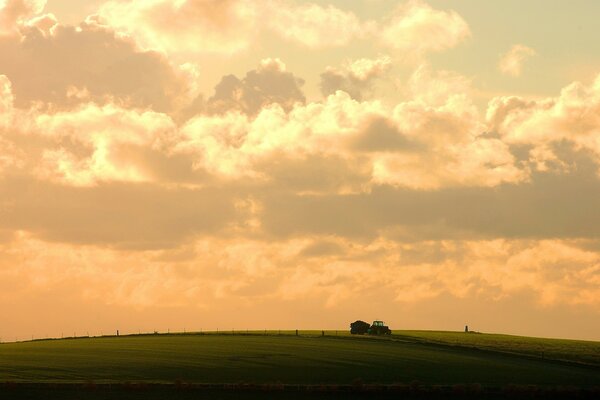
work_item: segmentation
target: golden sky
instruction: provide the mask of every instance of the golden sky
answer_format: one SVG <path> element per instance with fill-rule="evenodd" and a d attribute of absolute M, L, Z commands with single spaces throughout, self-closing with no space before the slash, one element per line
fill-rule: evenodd
<path fill-rule="evenodd" d="M 160 330 L 237 329 L 345 329 L 355 319 L 384 319 L 394 329 L 462 329 L 466 324 L 479 331 L 600 340 L 600 45 L 596 18 L 600 11 L 600 1 L 571 1 L 387 0 L 327 1 L 275 0 L 0 0 L 0 316 L 0 339 Z"/>

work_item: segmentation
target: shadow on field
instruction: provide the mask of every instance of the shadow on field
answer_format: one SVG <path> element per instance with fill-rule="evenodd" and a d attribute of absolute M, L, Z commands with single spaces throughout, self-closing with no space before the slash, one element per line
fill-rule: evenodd
<path fill-rule="evenodd" d="M 509 385 L 501 388 L 483 387 L 477 384 L 442 386 L 426 386 L 418 383 L 381 385 L 367 384 L 358 381 L 348 385 L 297 385 L 275 384 L 188 384 L 184 383 L 166 384 L 147 384 L 133 383 L 111 384 L 37 384 L 7 383 L 0 385 L 0 398 L 13 400 L 30 399 L 96 400 L 115 399 L 129 400 L 198 399 L 224 400 L 235 399 L 247 400 L 262 399 L 362 399 L 370 398 L 385 399 L 453 399 L 472 398 L 501 399 L 600 399 L 600 387 L 586 389 L 563 387 L 539 387 L 535 385 Z"/>

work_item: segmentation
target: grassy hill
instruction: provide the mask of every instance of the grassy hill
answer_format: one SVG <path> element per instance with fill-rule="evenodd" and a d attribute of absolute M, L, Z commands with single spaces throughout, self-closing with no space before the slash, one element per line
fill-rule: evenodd
<path fill-rule="evenodd" d="M 591 386 L 600 384 L 600 343 L 579 341 L 525 338 L 511 336 L 444 332 L 405 331 L 388 338 L 356 337 L 343 333 L 327 332 L 323 338 L 319 332 L 301 332 L 299 337 L 292 332 L 275 333 L 223 334 L 150 335 L 54 340 L 1 344 L 0 349 L 0 382 L 93 382 L 100 383 L 131 381 L 140 382 L 172 383 L 176 381 L 212 383 L 245 382 L 262 383 L 273 382 L 309 384 L 332 383 L 351 383 L 357 379 L 372 383 L 418 382 L 434 385 L 449 385 L 459 383 L 476 383 L 488 386 L 500 386 L 510 384 L 559 385 Z"/>
<path fill-rule="evenodd" d="M 556 360 L 591 365 L 600 366 L 600 342 L 577 340 L 555 339 L 540 338 L 495 334 L 488 334 L 439 331 L 400 331 L 394 336 L 399 339 L 429 344 L 439 344 L 458 347 L 485 350 L 552 360 Z"/>

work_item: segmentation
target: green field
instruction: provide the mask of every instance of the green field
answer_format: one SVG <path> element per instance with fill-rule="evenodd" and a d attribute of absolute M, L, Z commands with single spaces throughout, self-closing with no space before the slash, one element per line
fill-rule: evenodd
<path fill-rule="evenodd" d="M 133 382 L 162 383 L 186 382 L 195 383 L 230 383 L 245 382 L 258 383 L 321 384 L 325 383 L 346 384 L 360 380 L 366 383 L 410 383 L 416 381 L 426 385 L 478 384 L 498 387 L 510 384 L 523 384 L 588 387 L 600 385 L 600 342 L 524 338 L 512 336 L 442 332 L 408 331 L 396 333 L 390 338 L 355 337 L 345 333 L 327 332 L 323 338 L 320 332 L 301 332 L 297 337 L 294 332 L 219 334 L 190 334 L 150 335 L 52 340 L 0 344 L 0 382 L 32 383 Z"/>
<path fill-rule="evenodd" d="M 488 334 L 436 331 L 399 331 L 395 336 L 399 339 L 411 340 L 430 344 L 437 343 L 445 345 L 485 350 L 554 360 L 560 360 L 577 363 L 600 366 L 600 342 L 575 340 L 555 339 L 538 338 L 495 334 Z"/>

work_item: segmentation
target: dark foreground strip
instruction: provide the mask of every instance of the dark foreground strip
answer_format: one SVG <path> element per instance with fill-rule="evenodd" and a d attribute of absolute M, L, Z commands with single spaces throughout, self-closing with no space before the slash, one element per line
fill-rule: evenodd
<path fill-rule="evenodd" d="M 567 387 L 552 387 L 532 385 L 510 385 L 503 387 L 485 387 L 477 384 L 459 385 L 422 385 L 417 383 L 407 384 L 365 384 L 358 382 L 351 384 L 259 384 L 245 383 L 227 384 L 185 383 L 181 382 L 170 384 L 142 383 L 126 383 L 106 384 L 88 383 L 84 384 L 66 383 L 17 383 L 7 382 L 0 385 L 0 398 L 13 400 L 26 399 L 111 399 L 196 399 L 200 398 L 223 399 L 249 399 L 278 398 L 293 399 L 316 398 L 342 398 L 347 399 L 360 398 L 407 399 L 468 398 L 505 399 L 520 398 L 559 399 L 600 399 L 600 386 L 589 388 Z"/>

